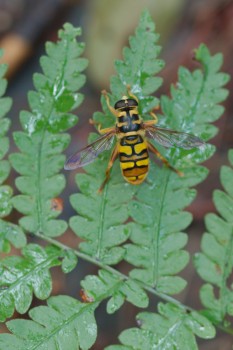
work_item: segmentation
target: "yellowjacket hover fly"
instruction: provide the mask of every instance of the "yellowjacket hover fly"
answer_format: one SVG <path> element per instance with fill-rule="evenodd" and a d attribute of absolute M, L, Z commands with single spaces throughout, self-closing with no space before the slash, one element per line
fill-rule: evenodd
<path fill-rule="evenodd" d="M 149 170 L 149 157 L 148 150 L 153 153 L 168 167 L 179 175 L 183 175 L 180 171 L 174 168 L 160 153 L 153 144 L 148 141 L 148 138 L 151 138 L 161 145 L 167 147 L 172 147 L 174 146 L 186 149 L 190 149 L 201 146 L 205 144 L 202 140 L 195 136 L 190 134 L 167 129 L 156 126 L 157 122 L 157 118 L 155 114 L 151 112 L 152 120 L 147 121 L 143 121 L 139 115 L 138 110 L 138 99 L 128 88 L 128 96 L 123 96 L 120 100 L 115 103 L 114 107 L 110 106 L 110 101 L 106 91 L 102 92 L 105 97 L 107 105 L 110 111 L 116 118 L 116 125 L 113 127 L 102 129 L 100 123 L 98 126 L 99 133 L 104 135 L 95 141 L 71 156 L 68 159 L 64 167 L 67 170 L 72 170 L 83 166 L 93 162 L 98 155 L 104 151 L 108 150 L 112 147 L 114 138 L 116 135 L 117 142 L 113 150 L 107 167 L 105 179 L 98 191 L 101 192 L 110 176 L 110 171 L 116 158 L 119 156 L 120 165 L 123 177 L 128 182 L 135 185 L 140 184 L 145 180 Z"/>

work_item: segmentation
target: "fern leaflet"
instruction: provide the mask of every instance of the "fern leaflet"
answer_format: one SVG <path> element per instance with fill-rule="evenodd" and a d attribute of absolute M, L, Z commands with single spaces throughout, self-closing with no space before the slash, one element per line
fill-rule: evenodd
<path fill-rule="evenodd" d="M 26 312 L 30 306 L 32 299 L 33 291 L 38 298 L 43 300 L 48 298 L 52 289 L 52 283 L 49 269 L 53 266 L 61 265 L 59 258 L 61 254 L 60 249 L 52 246 L 48 246 L 44 249 L 36 244 L 29 244 L 21 250 L 24 257 L 16 256 L 10 256 L 1 260 L 0 265 L 0 296 L 1 300 L 0 309 L 0 322 L 12 316 L 15 309 L 22 314 Z"/>
<path fill-rule="evenodd" d="M 80 244 L 80 249 L 85 253 L 92 256 L 106 264 L 116 264 L 124 258 L 125 250 L 120 246 L 129 238 L 131 226 L 124 223 L 129 219 L 128 207 L 135 193 L 135 187 L 123 182 L 120 173 L 119 164 L 116 164 L 113 169 L 110 180 L 105 187 L 100 197 L 96 193 L 103 179 L 110 153 L 105 151 L 94 163 L 86 167 L 85 166 L 86 174 L 78 174 L 76 178 L 76 182 L 82 193 L 71 195 L 71 203 L 74 208 L 80 215 L 71 218 L 70 224 L 75 233 L 85 241 Z M 154 32 L 154 24 L 148 13 L 144 12 L 142 16 L 138 27 L 135 36 L 130 38 L 130 48 L 125 48 L 123 52 L 124 61 L 116 61 L 116 68 L 118 75 L 112 78 L 111 83 L 111 93 L 110 98 L 113 104 L 123 95 L 126 93 L 126 86 L 130 84 L 133 92 L 138 94 L 142 102 L 141 107 L 145 113 L 152 107 L 158 104 L 158 100 L 154 97 L 148 95 L 156 90 L 161 84 L 161 78 L 152 76 L 160 71 L 163 66 L 163 62 L 156 58 L 161 49 L 156 43 L 159 35 Z M 94 114 L 94 120 L 101 123 L 103 126 L 114 125 L 116 119 L 110 113 L 103 98 L 102 99 L 103 113 L 98 112 Z M 91 135 L 89 142 L 96 136 Z"/>
<path fill-rule="evenodd" d="M 79 57 L 83 50 L 84 44 L 76 42 L 76 36 L 82 34 L 80 30 L 67 23 L 59 33 L 60 42 L 56 43 L 47 43 L 46 48 L 47 56 L 41 57 L 41 63 L 43 74 L 34 74 L 34 84 L 37 90 L 29 92 L 28 97 L 32 112 L 21 112 L 20 119 L 24 131 L 14 133 L 14 141 L 22 153 L 12 154 L 10 158 L 12 165 L 21 176 L 16 179 L 16 186 L 22 194 L 13 198 L 14 207 L 24 215 L 20 220 L 20 225 L 26 230 L 33 233 L 42 233 L 48 236 L 60 236 L 66 229 L 68 224 L 63 220 L 56 220 L 62 209 L 53 205 L 53 203 L 64 188 L 65 184 L 65 179 L 63 175 L 58 173 L 63 167 L 65 156 L 60 153 L 68 146 L 70 139 L 69 135 L 63 132 L 76 124 L 78 118 L 70 112 L 82 102 L 84 96 L 76 91 L 86 82 L 84 76 L 80 73 L 86 66 L 86 60 Z"/>
<path fill-rule="evenodd" d="M 148 182 L 143 184 L 137 191 L 135 200 L 130 203 L 130 213 L 136 224 L 132 224 L 132 233 L 130 237 L 132 243 L 124 245 L 127 251 L 125 259 L 137 268 L 130 271 L 130 276 L 156 288 L 157 292 L 172 294 L 178 293 L 185 287 L 186 283 L 180 276 L 174 276 L 185 267 L 189 259 L 188 253 L 182 249 L 185 245 L 187 240 L 186 234 L 182 232 L 190 223 L 192 219 L 191 214 L 182 210 L 192 202 L 197 192 L 189 187 L 204 180 L 207 175 L 207 169 L 196 164 L 209 158 L 213 153 L 214 147 L 206 144 L 205 148 L 195 149 L 189 151 L 174 148 L 164 152 L 161 147 L 157 147 L 175 167 L 183 171 L 184 177 L 180 178 L 165 167 L 161 168 L 152 163 L 148 178 Z M 182 131 L 191 131 L 205 139 L 213 137 L 217 128 L 209 126 L 208 122 L 215 120 L 219 117 L 223 109 L 217 104 L 227 97 L 227 91 L 221 88 L 228 80 L 228 75 L 217 72 L 222 62 L 222 55 L 211 56 L 207 48 L 202 44 L 196 51 L 196 57 L 203 65 L 203 71 L 197 70 L 190 72 L 184 68 L 179 69 L 179 79 L 176 87 L 171 89 L 172 99 L 161 97 L 162 109 L 166 116 L 166 127 Z M 217 84 L 213 83 L 216 78 Z"/>
<path fill-rule="evenodd" d="M 194 334 L 203 339 L 213 338 L 215 334 L 215 329 L 207 319 L 203 316 L 194 311 L 187 313 L 184 309 L 180 309 L 179 307 L 172 304 L 164 304 L 160 303 L 158 306 L 159 314 L 146 312 L 140 313 L 137 317 L 137 322 L 140 328 L 134 328 L 128 329 L 122 332 L 119 337 L 120 340 L 123 345 L 112 345 L 105 348 L 107 350 L 131 350 L 136 349 L 145 350 L 149 349 L 160 350 L 181 349 L 194 350 L 198 349 Z"/>
<path fill-rule="evenodd" d="M 14 334 L 0 334 L 0 350 L 11 349 L 17 348 L 19 350 L 32 349 L 67 350 L 78 350 L 76 349 L 87 350 L 92 346 L 96 338 L 97 329 L 94 317 L 94 309 L 98 306 L 96 303 L 88 304 L 84 304 L 68 296 L 58 296 L 47 299 L 48 306 L 40 306 L 30 310 L 29 313 L 31 320 L 18 319 L 7 322 L 7 327 Z"/>
<path fill-rule="evenodd" d="M 7 87 L 7 82 L 3 77 L 8 67 L 5 64 L 1 64 L 0 67 L 0 132 L 0 251 L 7 253 L 9 252 L 11 247 L 10 244 L 12 244 L 17 248 L 23 247 L 26 243 L 26 239 L 24 234 L 22 230 L 19 226 L 15 225 L 1 219 L 10 214 L 12 207 L 11 201 L 12 191 L 11 187 L 7 185 L 3 185 L 4 181 L 8 178 L 10 171 L 10 164 L 6 159 L 2 160 L 5 156 L 8 151 L 9 147 L 9 140 L 7 136 L 5 136 L 10 126 L 10 120 L 5 117 L 6 113 L 10 110 L 12 102 L 10 98 L 3 96 Z M 2 51 L 0 51 L 0 56 L 2 56 Z"/>
<path fill-rule="evenodd" d="M 229 160 L 231 167 L 223 166 L 221 169 L 220 177 L 222 185 L 225 191 L 218 190 L 214 191 L 213 197 L 214 203 L 219 215 L 213 214 L 207 214 L 205 221 L 207 231 L 203 236 L 201 243 L 202 252 L 196 253 L 194 261 L 196 269 L 198 273 L 206 283 L 202 287 L 200 291 L 200 295 L 202 303 L 206 309 L 204 312 L 214 323 L 222 323 L 227 314 L 233 316 L 233 295 L 232 288 L 229 287 L 229 279 L 232 273 L 233 265 L 233 220 L 233 192 L 232 188 L 233 178 L 233 150 L 229 150 Z M 215 288 L 218 293 L 216 296 Z"/>
<path fill-rule="evenodd" d="M 94 276 L 90 275 L 85 278 L 81 283 L 85 291 L 85 293 L 95 301 L 102 300 L 106 298 L 110 297 L 107 304 L 107 312 L 111 314 L 121 307 L 125 300 L 130 302 L 138 307 L 148 307 L 148 299 L 147 295 L 141 287 L 135 282 L 131 280 L 125 280 L 120 277 L 112 275 L 110 272 L 103 270 L 98 271 L 99 276 Z"/>

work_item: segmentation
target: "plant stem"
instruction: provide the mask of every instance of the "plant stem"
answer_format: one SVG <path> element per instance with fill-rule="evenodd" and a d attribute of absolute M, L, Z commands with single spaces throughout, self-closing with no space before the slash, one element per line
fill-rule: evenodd
<path fill-rule="evenodd" d="M 109 266 L 104 264 L 96 259 L 84 253 L 83 253 L 76 249 L 71 248 L 68 246 L 56 240 L 49 237 L 44 236 L 42 233 L 38 232 L 35 235 L 39 238 L 48 242 L 54 245 L 63 250 L 72 250 L 74 254 L 78 257 L 95 265 L 119 277 L 122 280 L 126 280 L 133 279 L 128 276 Z M 158 292 L 155 288 L 146 285 L 140 281 L 136 280 L 136 283 L 142 287 L 145 290 L 165 301 L 168 302 L 172 303 L 184 309 L 191 312 L 196 310 L 184 304 L 172 297 L 166 294 Z M 232 328 L 224 327 L 223 325 L 219 324 L 215 324 L 216 327 L 221 330 L 228 334 L 229 334 L 233 335 L 233 330 Z"/>
<path fill-rule="evenodd" d="M 42 234 L 38 232 L 37 231 L 36 236 L 62 249 L 63 250 L 72 250 L 74 254 L 78 257 L 95 265 L 119 277 L 121 280 L 125 280 L 132 279 L 132 278 L 109 266 L 104 264 L 96 259 L 84 253 L 83 253 L 76 249 L 71 248 L 60 242 L 56 240 L 49 237 L 47 237 Z M 180 302 L 172 297 L 163 293 L 158 292 L 155 288 L 146 285 L 140 281 L 136 280 L 136 283 L 142 287 L 142 288 L 168 302 L 170 302 L 190 311 L 194 311 L 191 307 L 185 305 Z"/>

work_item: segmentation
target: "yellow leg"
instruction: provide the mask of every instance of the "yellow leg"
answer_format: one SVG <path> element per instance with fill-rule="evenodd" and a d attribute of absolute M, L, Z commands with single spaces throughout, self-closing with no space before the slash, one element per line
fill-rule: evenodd
<path fill-rule="evenodd" d="M 150 114 L 152 117 L 155 125 L 156 123 L 157 125 L 158 119 L 158 118 L 155 113 L 154 114 L 151 110 Z"/>
<path fill-rule="evenodd" d="M 157 124 L 158 120 L 158 119 L 155 113 L 151 112 L 150 113 L 151 117 L 152 115 L 153 120 L 144 121 L 143 124 L 148 125 L 153 125 Z"/>
<path fill-rule="evenodd" d="M 116 117 L 118 117 L 118 113 L 115 109 L 115 108 L 110 105 L 110 100 L 106 90 L 102 90 L 102 92 L 101 92 L 105 98 L 107 105 L 111 113 Z"/>
<path fill-rule="evenodd" d="M 127 90 L 128 96 L 130 96 L 134 98 L 137 102 L 139 102 L 138 98 L 131 92 L 131 88 L 130 85 L 127 85 Z"/>
<path fill-rule="evenodd" d="M 91 119 L 89 119 L 89 123 L 92 125 L 97 125 L 98 132 L 101 134 L 104 134 L 115 130 L 115 126 L 113 127 L 106 128 L 102 129 L 101 127 L 101 123 L 99 123 Z"/>
<path fill-rule="evenodd" d="M 184 174 L 180 171 L 176 169 L 169 163 L 167 159 L 163 157 L 159 151 L 149 142 L 147 140 L 148 149 L 158 157 L 165 165 L 180 176 L 184 176 Z"/>
<path fill-rule="evenodd" d="M 158 119 L 157 118 L 154 114 L 155 118 L 154 120 L 143 121 L 143 124 L 147 126 L 152 126 L 156 124 L 157 124 Z"/>
<path fill-rule="evenodd" d="M 156 115 L 156 114 L 151 111 L 150 114 L 152 116 L 153 120 L 148 121 L 144 122 L 144 124 L 151 125 L 157 124 L 158 120 L 158 119 Z M 130 85 L 127 85 L 127 90 L 128 96 L 130 96 L 134 98 L 138 103 L 139 101 L 138 99 L 131 91 Z M 157 106 L 159 107 L 155 107 L 154 109 L 158 109 L 161 107 Z"/>
<path fill-rule="evenodd" d="M 101 193 L 108 180 L 109 180 L 110 174 L 111 169 L 117 157 L 118 153 L 117 145 L 116 145 L 112 152 L 108 165 L 106 170 L 106 174 L 105 179 L 98 190 L 98 193 Z"/>

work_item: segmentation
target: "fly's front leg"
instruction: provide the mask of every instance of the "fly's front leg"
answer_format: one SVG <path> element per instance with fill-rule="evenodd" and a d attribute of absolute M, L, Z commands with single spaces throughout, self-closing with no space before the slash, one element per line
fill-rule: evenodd
<path fill-rule="evenodd" d="M 109 97 L 106 90 L 102 90 L 102 92 L 101 92 L 103 95 L 106 101 L 108 107 L 111 113 L 116 117 L 118 117 L 118 113 L 115 109 L 115 108 L 111 106 Z"/>
<path fill-rule="evenodd" d="M 153 109 L 150 113 L 150 114 L 153 119 L 151 120 L 150 120 L 143 122 L 144 124 L 149 125 L 153 125 L 158 123 L 158 119 L 156 115 L 153 111 Z M 127 85 L 127 90 L 128 96 L 129 96 L 133 97 L 139 104 L 139 101 L 137 97 L 133 94 L 131 90 L 130 85 Z M 154 110 L 159 109 L 159 105 L 158 107 L 155 107 Z"/>
<path fill-rule="evenodd" d="M 132 98 L 134 99 L 138 102 L 139 102 L 138 98 L 132 93 L 130 85 L 127 85 L 127 90 L 128 96 L 134 97 Z"/>
<path fill-rule="evenodd" d="M 115 130 L 115 127 L 106 128 L 102 129 L 101 127 L 102 127 L 101 123 L 99 123 L 91 119 L 89 119 L 89 123 L 92 125 L 97 125 L 97 129 L 100 134 L 104 134 Z"/>
<path fill-rule="evenodd" d="M 112 152 L 108 165 L 106 170 L 106 174 L 105 179 L 98 190 L 98 193 L 101 193 L 103 189 L 110 177 L 110 172 L 113 165 L 118 155 L 118 152 L 117 145 L 116 145 Z"/>
<path fill-rule="evenodd" d="M 148 149 L 158 157 L 165 165 L 180 176 L 184 176 L 184 174 L 180 171 L 176 169 L 170 164 L 166 158 L 162 156 L 162 155 L 151 143 L 147 141 Z"/>
<path fill-rule="evenodd" d="M 151 120 L 145 121 L 142 123 L 148 126 L 149 125 L 154 125 L 158 123 L 158 118 L 155 113 L 154 114 L 151 110 L 150 115 L 151 115 L 153 119 Z"/>

